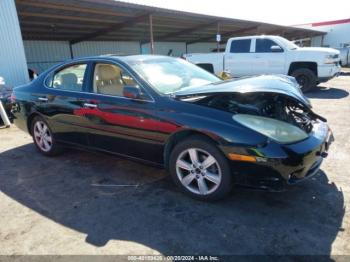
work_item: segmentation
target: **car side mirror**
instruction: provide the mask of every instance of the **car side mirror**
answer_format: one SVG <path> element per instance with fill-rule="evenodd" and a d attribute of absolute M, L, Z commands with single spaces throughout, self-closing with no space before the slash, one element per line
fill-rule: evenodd
<path fill-rule="evenodd" d="M 276 45 L 272 46 L 270 47 L 272 48 L 270 48 L 272 52 L 283 52 L 283 50 L 280 46 Z"/>
<path fill-rule="evenodd" d="M 140 99 L 142 96 L 142 94 L 139 88 L 138 87 L 130 86 L 125 86 L 123 89 L 123 96 L 131 99 Z"/>

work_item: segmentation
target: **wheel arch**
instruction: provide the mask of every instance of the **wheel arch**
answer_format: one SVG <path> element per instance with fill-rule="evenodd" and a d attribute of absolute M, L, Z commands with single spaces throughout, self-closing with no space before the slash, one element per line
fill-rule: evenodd
<path fill-rule="evenodd" d="M 34 112 L 30 114 L 27 119 L 27 129 L 29 134 L 32 135 L 34 135 L 31 132 L 31 127 L 33 119 L 37 116 L 42 116 L 39 113 L 35 112 Z"/>
<path fill-rule="evenodd" d="M 315 62 L 292 62 L 290 65 L 288 72 L 288 75 L 291 75 L 295 70 L 305 68 L 309 69 L 314 72 L 314 73 L 316 77 L 318 76 L 317 63 Z"/>
<path fill-rule="evenodd" d="M 217 145 L 219 145 L 220 144 L 216 138 L 215 140 L 215 134 L 205 133 L 197 130 L 187 129 L 186 130 L 182 130 L 175 133 L 170 136 L 167 140 L 165 144 L 163 153 L 164 165 L 164 166 L 167 170 L 169 166 L 169 162 L 170 154 L 175 146 L 178 142 L 184 139 L 186 139 L 192 136 L 197 136 L 195 135 L 201 136 L 207 139 Z"/>

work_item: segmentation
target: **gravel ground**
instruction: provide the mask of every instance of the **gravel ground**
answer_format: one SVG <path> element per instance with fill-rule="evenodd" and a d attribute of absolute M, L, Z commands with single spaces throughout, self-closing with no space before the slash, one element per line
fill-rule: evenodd
<path fill-rule="evenodd" d="M 312 101 L 315 111 L 328 119 L 336 140 L 330 149 L 329 156 L 324 162 L 318 176 L 280 193 L 275 193 L 236 188 L 227 199 L 214 203 L 204 203 L 190 199 L 179 192 L 164 171 L 107 155 L 72 150 L 57 158 L 47 158 L 36 152 L 30 136 L 14 127 L 0 130 L 0 254 L 49 254 L 53 255 L 76 254 L 209 254 L 222 255 L 226 254 L 313 255 L 350 255 L 350 219 L 347 207 L 350 203 L 350 117 L 350 69 L 339 77 L 321 85 L 320 89 L 308 94 Z"/>

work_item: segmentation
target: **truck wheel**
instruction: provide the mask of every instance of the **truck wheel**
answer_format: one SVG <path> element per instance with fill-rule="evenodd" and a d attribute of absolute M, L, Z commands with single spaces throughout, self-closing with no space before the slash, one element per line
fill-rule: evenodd
<path fill-rule="evenodd" d="M 293 71 L 291 75 L 295 78 L 299 85 L 300 85 L 303 92 L 307 92 L 316 87 L 317 83 L 317 78 L 314 72 L 311 70 L 307 68 L 301 68 L 294 71 Z"/>

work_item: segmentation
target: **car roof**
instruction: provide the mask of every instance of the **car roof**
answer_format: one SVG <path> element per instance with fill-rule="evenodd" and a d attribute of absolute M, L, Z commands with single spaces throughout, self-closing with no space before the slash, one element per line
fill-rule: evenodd
<path fill-rule="evenodd" d="M 121 56 L 115 57 L 125 62 L 143 61 L 149 61 L 167 58 L 174 59 L 176 59 L 175 58 L 167 56 L 159 55 L 155 55 L 148 54 L 144 55 L 135 55 Z M 113 55 L 112 57 L 114 57 Z"/>
<path fill-rule="evenodd" d="M 105 54 L 107 55 L 94 56 L 82 57 L 76 58 L 69 60 L 63 62 L 62 64 L 72 63 L 81 61 L 96 60 L 106 59 L 109 60 L 121 61 L 127 63 L 139 61 L 148 61 L 160 59 L 165 58 L 172 59 L 173 57 L 166 56 L 160 55 L 152 55 L 148 54 L 142 55 L 130 55 L 110 54 Z"/>

